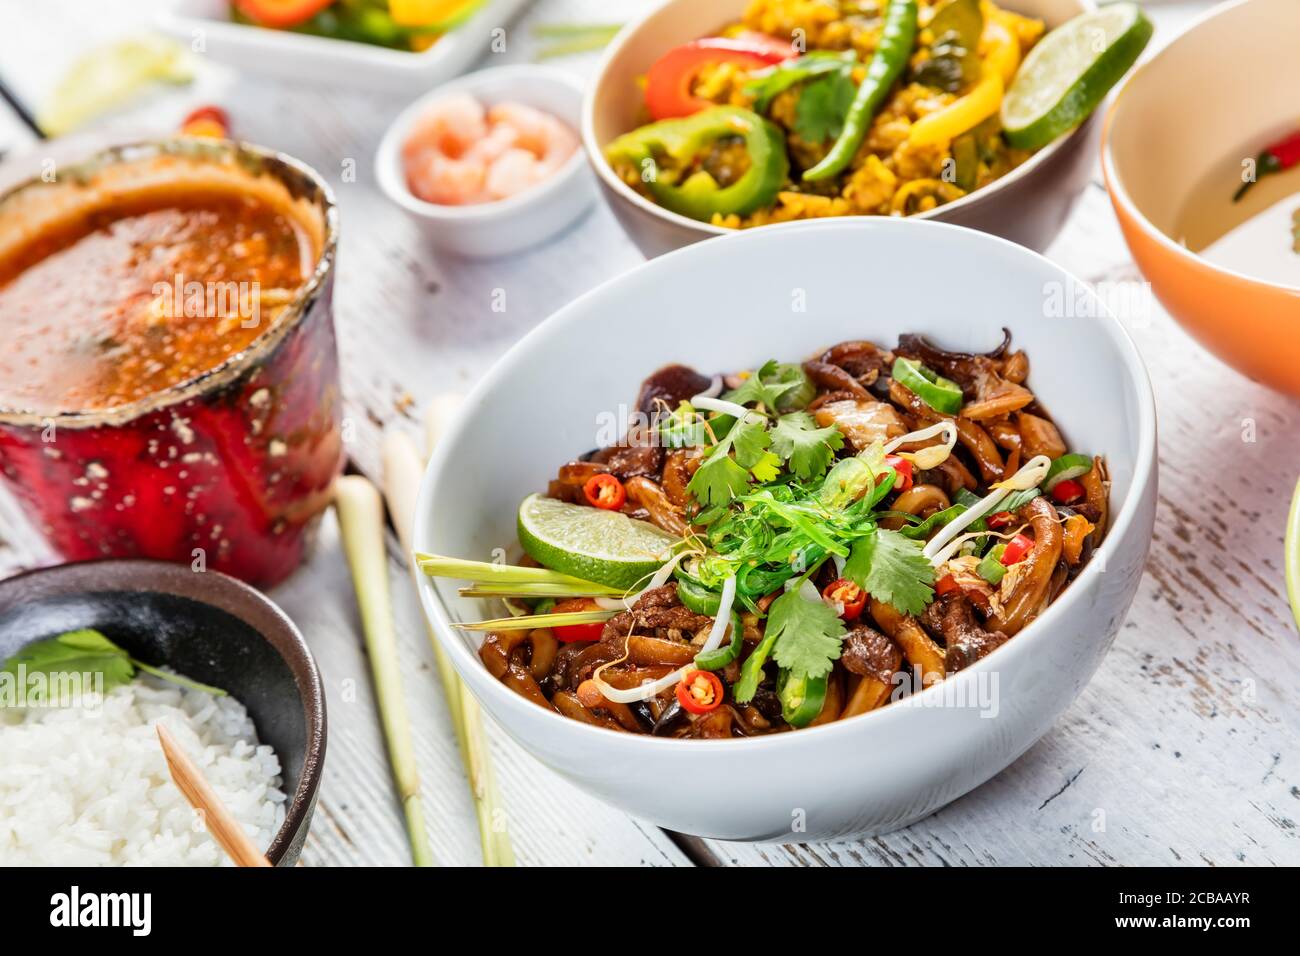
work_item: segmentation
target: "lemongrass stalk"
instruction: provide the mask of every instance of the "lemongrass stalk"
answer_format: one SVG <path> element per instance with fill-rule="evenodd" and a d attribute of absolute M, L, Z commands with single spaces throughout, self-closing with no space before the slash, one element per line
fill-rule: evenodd
<path fill-rule="evenodd" d="M 537 615 L 524 615 L 515 617 L 494 619 L 478 622 L 452 624 L 457 628 L 474 631 L 494 631 L 519 630 L 603 622 L 619 613 L 613 610 L 603 610 Z"/>
<path fill-rule="evenodd" d="M 609 589 L 596 583 L 543 568 L 506 565 L 447 557 L 415 551 L 414 557 L 421 571 L 430 576 L 459 579 L 479 583 L 513 584 L 518 583 L 547 583 Z"/>
<path fill-rule="evenodd" d="M 383 530 L 383 505 L 376 487 L 362 476 L 344 476 L 336 482 L 334 503 L 357 598 L 382 723 L 394 779 L 406 819 L 413 860 L 418 867 L 435 865 L 427 840 L 420 800 L 419 779 L 408 712 L 403 691 L 389 588 Z"/>
<path fill-rule="evenodd" d="M 475 805 L 484 866 L 514 866 L 514 859 L 483 731 L 476 700 L 464 685 L 437 639 L 426 617 L 425 623 Z M 410 555 L 417 496 L 423 468 L 413 443 L 402 433 L 391 431 L 384 435 L 383 452 L 385 492 L 390 512 L 403 553 Z M 412 581 L 419 587 L 418 573 L 412 564 Z"/>
<path fill-rule="evenodd" d="M 577 586 L 562 584 L 530 584 L 509 585 L 479 584 L 459 589 L 458 593 L 465 597 L 494 598 L 516 597 L 525 598 L 615 597 L 622 598 L 626 592 L 597 585 L 585 586 Z"/>
<path fill-rule="evenodd" d="M 565 37 L 595 33 L 604 33 L 613 34 L 622 29 L 623 24 L 619 23 L 547 23 L 533 25 L 532 32 L 534 36 L 540 38 L 550 38 Z"/>

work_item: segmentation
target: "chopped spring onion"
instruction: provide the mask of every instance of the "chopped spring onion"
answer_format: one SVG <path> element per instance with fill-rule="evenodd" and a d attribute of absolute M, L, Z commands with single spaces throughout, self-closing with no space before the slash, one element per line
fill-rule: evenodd
<path fill-rule="evenodd" d="M 954 422 L 943 421 L 936 424 L 899 437 L 886 444 L 884 448 L 886 454 L 892 453 L 904 444 L 940 436 L 944 438 L 945 444 L 928 447 L 912 453 L 899 453 L 900 457 L 912 461 L 918 469 L 924 470 L 934 468 L 941 464 L 950 456 L 958 438 L 958 431 Z"/>
<path fill-rule="evenodd" d="M 650 699 L 675 685 L 690 671 L 698 668 L 695 662 L 677 669 L 657 680 L 645 683 L 635 688 L 621 689 L 615 688 L 603 681 L 601 675 L 605 668 L 619 661 L 612 661 L 598 667 L 592 674 L 592 679 L 606 699 L 620 703 L 631 703 Z M 717 649 L 721 644 L 731 620 L 731 610 L 735 598 L 737 582 L 735 576 L 729 576 L 723 584 L 719 609 L 709 634 L 699 653 L 704 654 Z"/>
<path fill-rule="evenodd" d="M 1004 544 L 998 544 L 991 549 L 979 563 L 976 570 L 980 577 L 992 585 L 998 586 L 1008 569 L 1002 564 L 1001 559 L 1006 547 Z"/>
<path fill-rule="evenodd" d="M 936 568 L 944 561 L 935 559 L 968 527 L 985 515 L 996 509 L 1000 502 L 1012 492 L 1034 487 L 1041 483 L 1051 463 L 1048 457 L 1040 455 L 1034 457 L 1009 478 L 994 484 L 990 493 L 938 532 L 926 546 L 923 553 Z"/>
<path fill-rule="evenodd" d="M 1054 461 L 1048 471 L 1043 484 L 1045 490 L 1049 492 L 1062 481 L 1077 478 L 1089 472 L 1092 468 L 1093 463 L 1091 458 L 1085 455 L 1072 453 L 1061 456 Z"/>

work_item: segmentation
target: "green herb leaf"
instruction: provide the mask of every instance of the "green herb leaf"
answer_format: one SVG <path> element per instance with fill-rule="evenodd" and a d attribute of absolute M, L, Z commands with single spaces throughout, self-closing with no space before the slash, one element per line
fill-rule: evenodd
<path fill-rule="evenodd" d="M 103 692 L 131 681 L 135 673 L 134 665 L 125 651 L 96 631 L 83 629 L 27 645 L 6 661 L 0 671 L 18 677 L 20 665 L 28 675 L 39 673 L 52 677 L 61 674 L 103 674 Z M 36 688 L 27 688 L 28 703 L 44 702 Z"/>
<path fill-rule="evenodd" d="M 771 447 L 782 458 L 789 462 L 791 471 L 801 480 L 806 481 L 824 476 L 836 453 L 844 444 L 843 434 L 834 425 L 818 429 L 812 416 L 805 412 L 796 412 L 780 417 L 772 433 Z"/>
<path fill-rule="evenodd" d="M 795 112 L 794 130 L 800 138 L 809 143 L 820 143 L 837 138 L 842 130 L 845 118 L 855 97 L 857 88 L 846 70 L 828 73 L 805 86 L 801 92 Z"/>
<path fill-rule="evenodd" d="M 840 655 L 845 626 L 833 609 L 820 599 L 814 601 L 805 599 L 797 587 L 776 598 L 769 609 L 766 634 L 777 634 L 773 655 L 778 664 L 792 673 L 814 679 L 829 674 L 835 661 Z"/>
<path fill-rule="evenodd" d="M 758 464 L 771 442 L 771 438 L 763 421 L 746 421 L 739 422 L 729 433 L 726 440 L 734 450 L 736 462 L 743 468 L 748 470 Z"/>
<path fill-rule="evenodd" d="M 753 698 L 764 675 L 763 667 L 769 656 L 778 635 L 769 627 L 763 638 L 746 659 L 742 666 L 740 679 L 732 687 L 732 696 L 737 703 L 747 703 Z"/>
<path fill-rule="evenodd" d="M 782 462 L 780 457 L 770 451 L 765 451 L 757 463 L 750 468 L 750 472 L 756 481 L 763 483 L 771 482 L 779 475 Z"/>
<path fill-rule="evenodd" d="M 923 553 L 922 545 L 896 532 L 878 528 L 855 543 L 843 573 L 877 599 L 906 614 L 919 615 L 933 599 L 934 569 Z"/>
<path fill-rule="evenodd" d="M 855 51 L 813 51 L 792 60 L 788 60 L 755 74 L 753 79 L 744 87 L 744 92 L 754 98 L 753 109 L 763 114 L 776 96 L 803 81 L 835 71 L 848 71 L 856 61 Z"/>
<path fill-rule="evenodd" d="M 714 454 L 699 467 L 687 486 L 687 491 L 702 505 L 724 505 L 736 496 L 744 493 L 748 488 L 749 472 L 729 456 L 724 447 L 721 454 Z"/>
<path fill-rule="evenodd" d="M 723 395 L 724 400 L 743 405 L 761 404 L 771 411 L 776 411 L 780 398 L 787 392 L 800 386 L 800 381 L 781 377 L 779 364 L 774 360 L 770 360 L 752 374 L 737 388 Z"/>
<path fill-rule="evenodd" d="M 123 649 L 96 630 L 81 629 L 27 645 L 12 656 L 0 668 L 0 673 L 8 673 L 17 677 L 21 665 L 27 674 L 42 673 L 49 677 L 64 674 L 103 674 L 103 692 L 130 682 L 138 669 L 180 686 L 222 696 L 226 691 L 189 680 L 143 663 L 133 658 Z M 36 692 L 29 686 L 26 691 L 28 703 L 37 703 Z"/>

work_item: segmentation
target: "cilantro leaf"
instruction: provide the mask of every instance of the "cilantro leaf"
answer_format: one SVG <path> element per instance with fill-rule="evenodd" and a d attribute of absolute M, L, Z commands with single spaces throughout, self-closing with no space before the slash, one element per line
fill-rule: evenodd
<path fill-rule="evenodd" d="M 743 468 L 750 469 L 758 463 L 771 442 L 771 438 L 763 421 L 759 420 L 752 421 L 747 420 L 739 423 L 729 432 L 726 441 L 735 451 L 736 462 Z"/>
<path fill-rule="evenodd" d="M 178 685 L 222 696 L 226 692 L 153 667 L 131 657 L 128 652 L 96 630 L 81 629 L 29 644 L 22 648 L 0 666 L 0 673 L 8 673 L 18 678 L 20 666 L 28 677 L 40 673 L 51 679 L 61 675 L 103 675 L 103 693 L 133 680 L 138 669 Z M 24 688 L 27 703 L 43 703 L 58 685 L 47 683 L 43 695 L 39 686 L 28 683 Z M 81 687 L 83 692 L 101 688 Z"/>
<path fill-rule="evenodd" d="M 780 397 L 801 384 L 796 380 L 778 380 L 779 364 L 774 360 L 770 360 L 753 373 L 737 388 L 724 395 L 723 399 L 743 405 L 761 404 L 770 410 L 775 410 Z"/>
<path fill-rule="evenodd" d="M 919 615 L 933 599 L 934 569 L 923 553 L 922 545 L 905 537 L 897 532 L 879 528 L 855 543 L 844 568 L 844 576 L 852 580 L 877 599 L 906 614 Z"/>
<path fill-rule="evenodd" d="M 790 470 L 801 480 L 805 481 L 822 476 L 829 467 L 836 451 L 843 447 L 844 439 L 839 429 L 833 426 L 818 429 L 812 416 L 805 412 L 796 412 L 780 417 L 771 435 L 771 447 L 776 454 L 790 463 Z"/>
<path fill-rule="evenodd" d="M 792 673 L 814 679 L 828 675 L 839 656 L 846 627 L 835 612 L 822 600 L 806 600 L 798 588 L 794 588 L 777 598 L 769 609 L 765 635 L 777 634 L 772 656 L 778 664 Z"/>
<path fill-rule="evenodd" d="M 18 677 L 20 665 L 28 675 L 40 673 L 49 678 L 62 674 L 103 674 L 103 692 L 132 681 L 136 669 L 125 651 L 96 631 L 86 629 L 70 632 L 25 646 L 6 661 L 0 671 Z M 42 703 L 51 688 L 47 683 L 45 696 L 36 685 L 28 686 L 26 696 L 28 703 Z"/>
<path fill-rule="evenodd" d="M 828 73 L 804 86 L 795 109 L 794 131 L 804 142 L 816 144 L 838 137 L 843 128 L 845 118 L 856 95 L 856 87 L 845 69 Z"/>
<path fill-rule="evenodd" d="M 743 88 L 746 94 L 755 98 L 753 108 L 756 112 L 764 113 L 775 97 L 786 90 L 804 81 L 826 73 L 849 69 L 856 60 L 856 52 L 849 51 L 812 51 L 792 60 L 788 60 L 753 75 L 753 79 Z"/>
<path fill-rule="evenodd" d="M 750 472 L 757 481 L 764 483 L 773 481 L 778 475 L 780 471 L 781 459 L 770 451 L 764 451 L 757 463 L 750 468 Z"/>
<path fill-rule="evenodd" d="M 699 467 L 687 485 L 687 490 L 702 506 L 727 504 L 732 498 L 745 492 L 748 488 L 749 472 L 729 456 L 725 446 L 720 445 L 715 453 Z"/>

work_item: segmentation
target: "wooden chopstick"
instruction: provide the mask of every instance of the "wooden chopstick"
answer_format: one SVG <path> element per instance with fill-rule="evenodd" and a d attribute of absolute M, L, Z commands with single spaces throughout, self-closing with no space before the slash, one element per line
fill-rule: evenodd
<path fill-rule="evenodd" d="M 204 814 L 204 823 L 208 831 L 227 854 L 241 867 L 271 867 L 271 863 L 249 838 L 242 826 L 225 806 L 199 769 L 185 753 L 168 729 L 159 721 L 156 729 L 173 780 L 192 807 Z"/>

